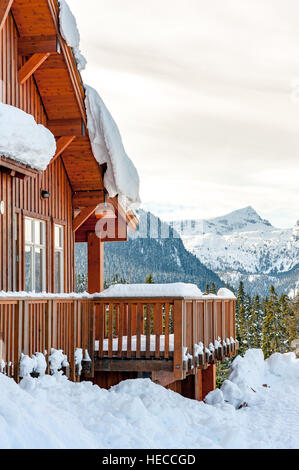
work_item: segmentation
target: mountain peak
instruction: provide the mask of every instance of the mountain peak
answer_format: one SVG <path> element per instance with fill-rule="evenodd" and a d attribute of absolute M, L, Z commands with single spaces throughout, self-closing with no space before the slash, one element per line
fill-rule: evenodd
<path fill-rule="evenodd" d="M 265 226 L 265 228 L 273 227 L 268 220 L 262 219 L 256 211 L 252 206 L 247 206 L 247 207 L 236 210 L 226 215 L 211 219 L 210 218 L 208 222 L 222 226 L 222 228 L 227 228 L 228 231 L 243 230 L 245 231 L 254 229 L 254 227 L 258 225 L 258 228 L 261 228 L 261 226 Z"/>
<path fill-rule="evenodd" d="M 208 233 L 215 233 L 221 235 L 236 232 L 257 231 L 255 230 L 266 231 L 270 230 L 273 228 L 269 221 L 261 218 L 254 208 L 251 206 L 247 206 L 247 207 L 236 210 L 222 216 L 205 220 L 189 220 L 172 222 L 171 225 L 182 235 L 193 235 L 201 233 L 203 234 Z"/>

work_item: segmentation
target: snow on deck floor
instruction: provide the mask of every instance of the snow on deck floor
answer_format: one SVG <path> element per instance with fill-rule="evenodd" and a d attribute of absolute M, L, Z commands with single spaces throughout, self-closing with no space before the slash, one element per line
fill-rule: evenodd
<path fill-rule="evenodd" d="M 140 351 L 146 351 L 146 335 L 140 335 Z M 156 347 L 156 335 L 150 335 L 150 351 L 155 351 Z M 169 334 L 169 346 L 168 351 L 174 351 L 174 334 Z M 137 339 L 136 335 L 131 336 L 131 351 L 136 351 Z M 164 352 L 165 346 L 165 335 L 159 335 L 160 339 L 160 349 L 159 347 L 160 352 Z M 112 345 L 112 351 L 118 351 L 118 337 L 113 338 Z M 127 351 L 127 336 L 122 336 L 122 351 Z M 103 339 L 103 351 L 108 351 L 108 339 Z M 99 340 L 95 340 L 95 351 L 99 351 Z"/>
<path fill-rule="evenodd" d="M 72 383 L 59 374 L 38 379 L 27 377 L 18 385 L 12 380 L 0 373 L 0 448 L 299 448 L 299 362 L 292 353 L 282 355 L 276 354 L 264 363 L 259 350 L 249 350 L 244 359 L 240 358 L 235 361 L 230 380 L 219 390 L 209 395 L 208 401 L 216 404 L 210 405 L 185 398 L 153 383 L 148 379 L 127 380 L 108 391 L 95 386 L 88 382 Z M 239 403 L 246 400 L 248 407 L 237 409 Z M 235 405 L 223 402 L 223 397 Z"/>

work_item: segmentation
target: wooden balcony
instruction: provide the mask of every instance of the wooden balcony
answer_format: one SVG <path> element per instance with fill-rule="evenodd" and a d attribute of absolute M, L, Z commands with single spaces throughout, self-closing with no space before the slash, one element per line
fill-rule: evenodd
<path fill-rule="evenodd" d="M 67 354 L 70 366 L 67 372 L 70 378 L 75 381 L 80 379 L 75 361 L 75 353 L 76 347 L 88 352 L 92 362 L 82 364 L 85 378 L 93 379 L 95 374 L 131 372 L 145 374 L 151 373 L 153 378 L 168 377 L 168 381 L 184 380 L 188 374 L 194 374 L 197 369 L 204 369 L 227 356 L 235 354 L 238 344 L 235 338 L 235 300 L 215 296 L 205 296 L 201 299 L 165 297 L 159 298 L 87 298 L 47 295 L 35 297 L 0 297 L 0 365 L 6 374 L 19 380 L 19 363 L 22 352 L 30 356 L 37 352 L 46 352 L 46 359 L 52 348 L 61 349 Z"/>
<path fill-rule="evenodd" d="M 210 364 L 234 354 L 238 346 L 235 337 L 235 305 L 232 299 L 225 300 L 207 296 L 204 300 L 180 298 L 141 298 L 109 298 L 93 300 L 93 318 L 94 326 L 92 330 L 94 337 L 91 343 L 95 345 L 95 349 L 93 353 L 95 371 L 130 371 L 141 372 L 164 371 L 171 372 L 176 380 L 183 380 L 187 374 L 198 368 L 205 368 Z"/>

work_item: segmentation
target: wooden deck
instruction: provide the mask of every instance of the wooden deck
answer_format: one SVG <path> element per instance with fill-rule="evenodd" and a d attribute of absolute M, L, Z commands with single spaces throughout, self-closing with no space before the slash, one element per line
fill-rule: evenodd
<path fill-rule="evenodd" d="M 213 297 L 204 299 L 168 298 L 73 298 L 51 295 L 43 297 L 0 297 L 0 363 L 4 364 L 3 372 L 19 381 L 19 363 L 22 352 L 30 356 L 36 352 L 45 352 L 49 355 L 51 348 L 62 349 L 67 354 L 70 366 L 67 372 L 72 381 L 81 380 L 75 362 L 75 349 L 80 348 L 88 353 L 92 361 L 83 363 L 83 371 L 85 378 L 94 379 L 95 374 L 133 372 L 144 374 L 152 373 L 154 377 L 168 383 L 184 379 L 189 375 L 235 353 L 238 346 L 235 336 L 235 300 Z"/>
<path fill-rule="evenodd" d="M 94 337 L 92 343 L 96 345 L 93 354 L 95 371 L 135 371 L 139 372 L 160 371 L 167 371 L 172 373 L 175 380 L 181 380 L 198 368 L 205 368 L 226 356 L 234 355 L 238 346 L 235 337 L 235 307 L 234 300 L 227 300 L 207 297 L 207 299 L 157 298 L 118 298 L 93 299 L 93 307 Z"/>

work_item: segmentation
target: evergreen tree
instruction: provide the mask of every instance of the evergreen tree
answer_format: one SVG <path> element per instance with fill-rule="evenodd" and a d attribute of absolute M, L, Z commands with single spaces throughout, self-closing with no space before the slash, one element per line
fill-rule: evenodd
<path fill-rule="evenodd" d="M 124 278 L 120 276 L 117 274 L 115 274 L 112 279 L 109 279 L 109 278 L 104 281 L 104 287 L 105 289 L 112 285 L 119 284 L 128 284 L 128 281 Z"/>
<path fill-rule="evenodd" d="M 263 309 L 261 304 L 260 297 L 256 295 L 251 309 L 250 318 L 251 340 L 250 346 L 254 348 L 261 348 L 262 344 L 262 336 L 263 322 L 264 318 Z"/>
<path fill-rule="evenodd" d="M 242 281 L 240 281 L 237 297 L 236 304 L 236 336 L 239 343 L 239 354 L 243 354 L 247 348 L 247 339 L 248 341 L 247 334 L 246 320 L 245 299 L 245 295 L 244 286 Z"/>
<path fill-rule="evenodd" d="M 280 305 L 277 294 L 273 285 L 271 285 L 270 290 L 270 295 L 268 300 L 265 304 L 265 316 L 263 326 L 263 335 L 262 348 L 264 352 L 265 357 L 269 357 L 273 352 L 281 352 L 281 337 L 284 337 L 282 316 Z"/>
<path fill-rule="evenodd" d="M 156 283 L 155 282 L 153 279 L 152 274 L 149 274 L 146 276 L 145 283 L 150 284 Z"/>
<path fill-rule="evenodd" d="M 80 293 L 86 291 L 87 289 L 87 275 L 83 274 L 78 274 L 77 276 L 76 274 L 75 285 L 76 292 Z"/>
<path fill-rule="evenodd" d="M 211 285 L 210 292 L 208 293 L 214 294 L 216 295 L 217 293 L 214 281 Z"/>

